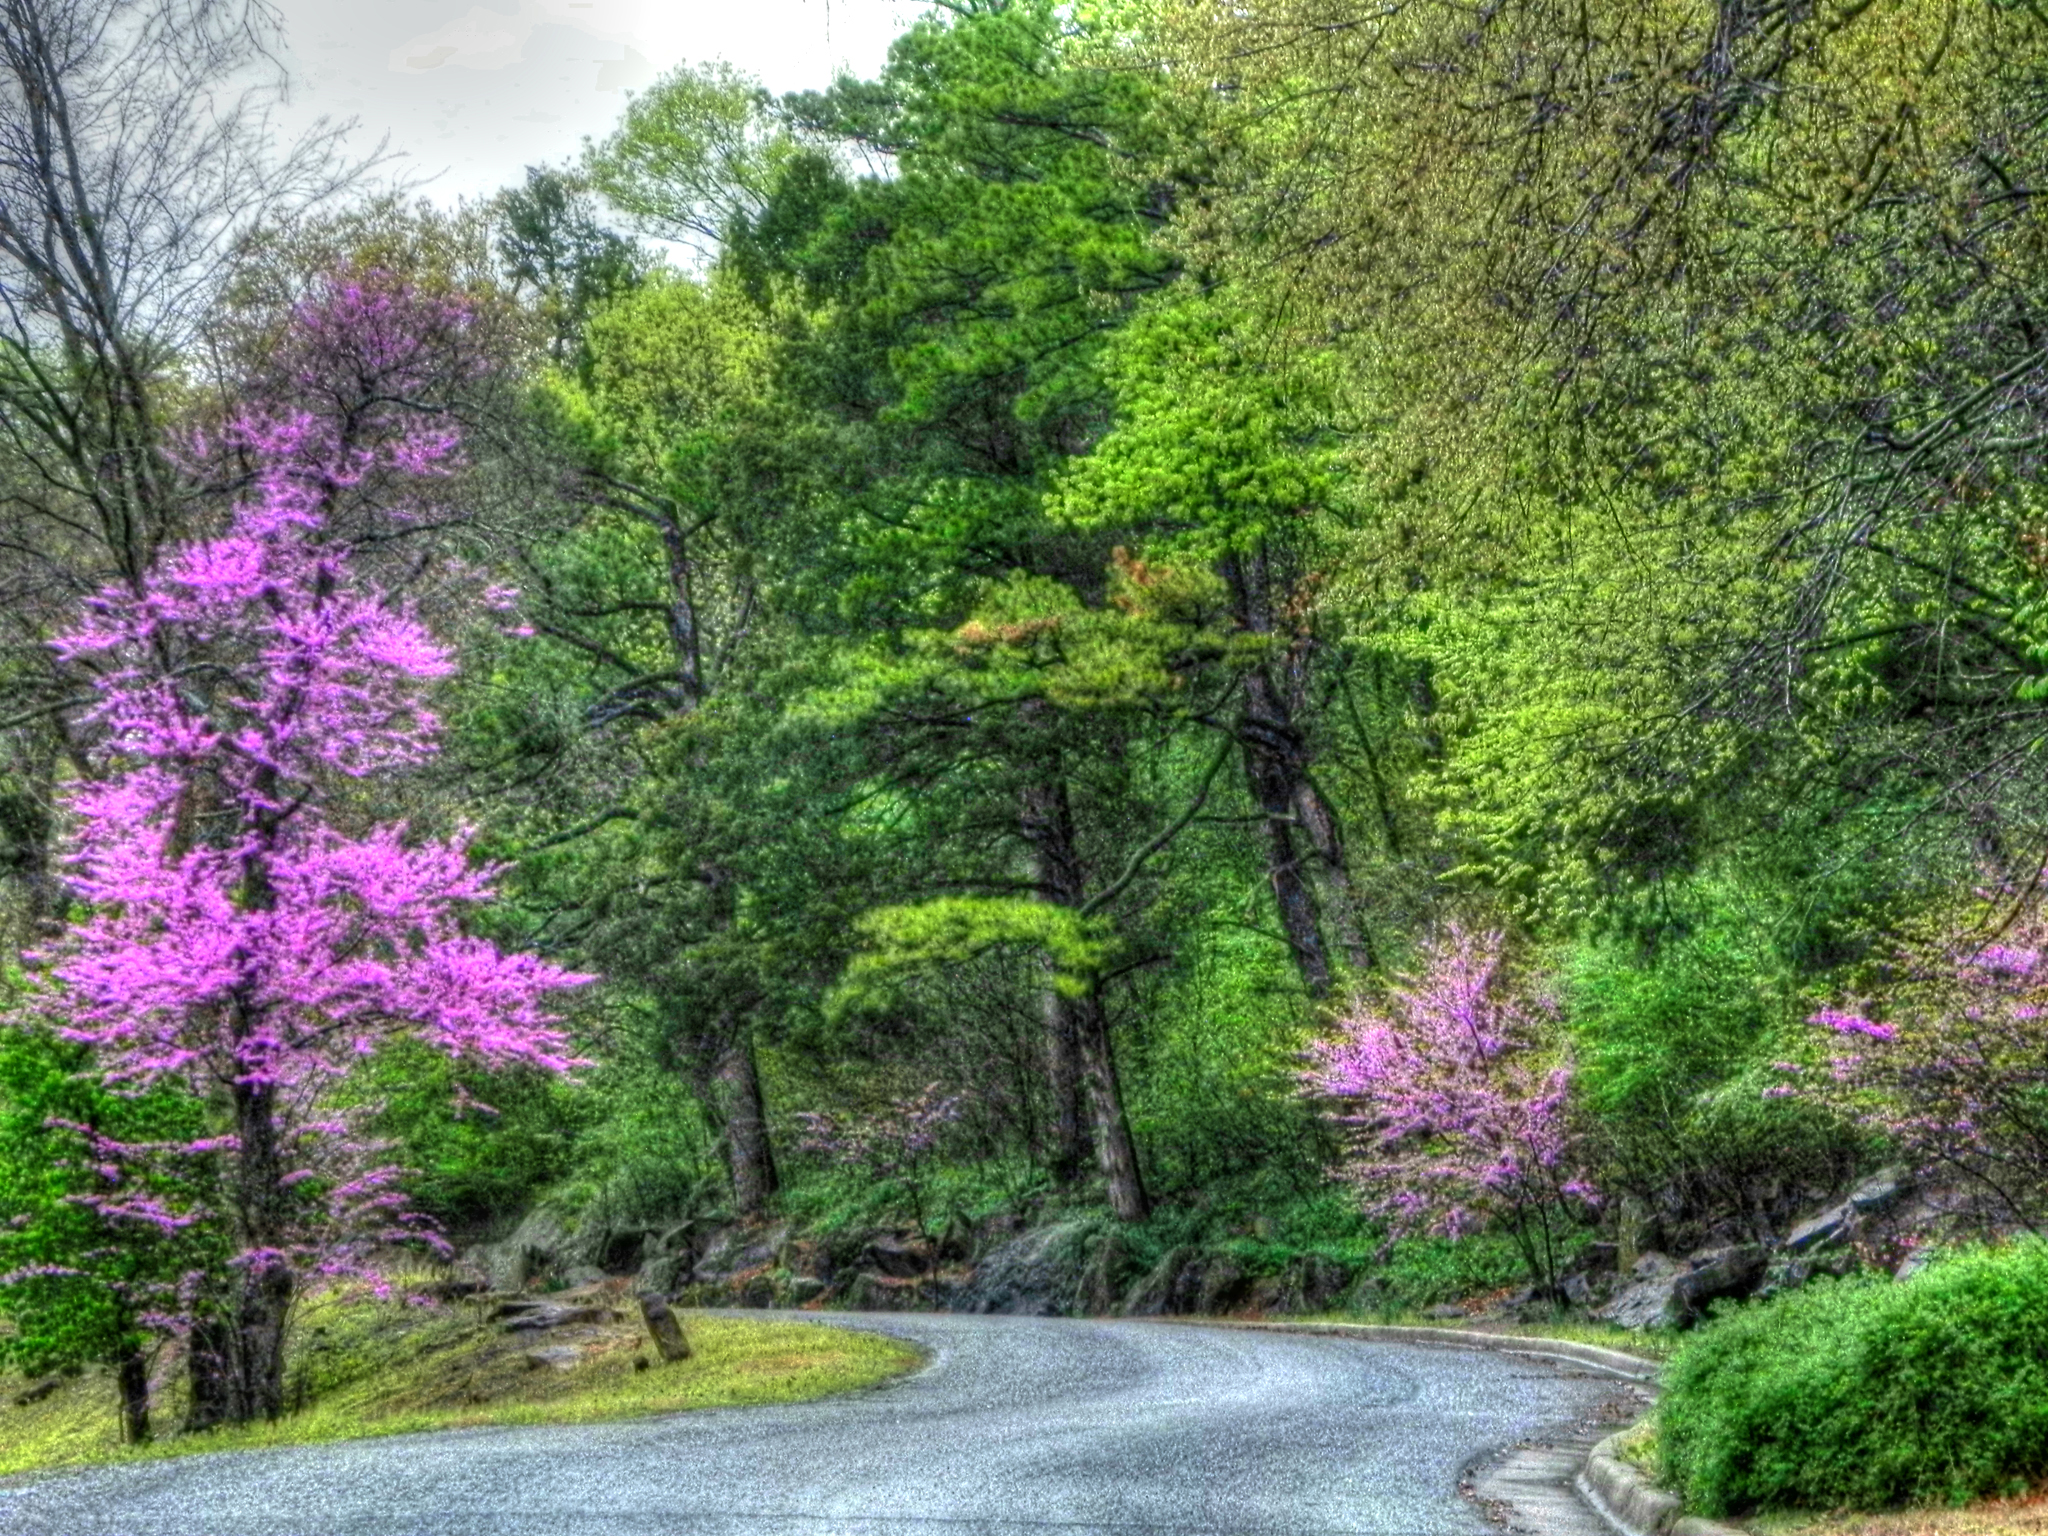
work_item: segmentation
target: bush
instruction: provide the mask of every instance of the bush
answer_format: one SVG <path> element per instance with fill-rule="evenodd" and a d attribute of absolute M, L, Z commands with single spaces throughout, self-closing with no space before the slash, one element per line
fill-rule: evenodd
<path fill-rule="evenodd" d="M 1904 1282 L 1865 1277 L 1828 1282 L 1724 1314 L 1682 1348 L 1669 1368 L 1658 1416 L 1664 1475 L 1697 1510 L 1716 1516 L 1776 1508 L 1861 1508 L 1948 1503 L 2017 1491 L 2048 1472 L 2048 1243 L 2030 1239 L 2001 1248 L 1972 1250 L 1934 1262 Z"/>

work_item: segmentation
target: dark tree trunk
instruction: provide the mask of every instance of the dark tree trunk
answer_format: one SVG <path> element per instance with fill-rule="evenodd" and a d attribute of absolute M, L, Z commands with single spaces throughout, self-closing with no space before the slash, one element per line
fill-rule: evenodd
<path fill-rule="evenodd" d="M 1079 1122 L 1079 1111 L 1067 1108 L 1074 1100 L 1075 1083 L 1062 1080 L 1062 1072 L 1075 1071 L 1086 1106 L 1098 1166 L 1104 1177 L 1112 1209 L 1122 1220 L 1143 1220 L 1149 1205 L 1124 1111 L 1102 1001 L 1094 990 L 1075 998 L 1054 985 L 1049 965 L 1046 1010 L 1050 1054 L 1055 1058 L 1053 1090 L 1059 1102 L 1062 1157 L 1071 1156 L 1076 1164 L 1087 1154 L 1078 1134 L 1070 1144 L 1064 1140 L 1069 1113 Z M 1034 852 L 1035 877 L 1042 899 L 1077 911 L 1086 904 L 1086 878 L 1078 846 L 1065 779 L 1052 779 L 1031 787 L 1024 795 L 1021 830 Z"/>
<path fill-rule="evenodd" d="M 1106 1013 L 1100 994 L 1091 990 L 1086 996 L 1071 1000 L 1077 1027 L 1098 1160 L 1113 1213 L 1120 1221 L 1139 1222 L 1149 1214 L 1149 1201 L 1122 1101 Z"/>
<path fill-rule="evenodd" d="M 1090 1154 L 1090 1140 L 1084 1108 L 1083 1073 L 1079 1037 L 1070 1000 L 1060 994 L 1053 982 L 1053 968 L 1049 960 L 1044 967 L 1047 1075 L 1053 1102 L 1053 1142 L 1051 1170 L 1056 1185 L 1066 1189 L 1078 1182 Z"/>
<path fill-rule="evenodd" d="M 1334 969 L 1323 926 L 1329 925 L 1346 966 L 1369 970 L 1374 960 L 1359 917 L 1337 817 L 1312 780 L 1309 745 L 1299 723 L 1306 678 L 1306 651 L 1298 644 L 1291 652 L 1284 670 L 1293 687 L 1284 687 L 1271 662 L 1247 669 L 1242 682 L 1242 705 L 1236 728 L 1249 790 L 1263 817 L 1265 862 L 1280 924 L 1305 990 L 1315 997 L 1327 996 L 1333 985 Z M 1269 574 L 1263 554 L 1253 552 L 1224 561 L 1224 575 L 1232 593 L 1239 623 L 1252 634 L 1275 633 Z"/>
<path fill-rule="evenodd" d="M 188 1432 L 200 1432 L 236 1421 L 237 1376 L 234 1320 L 221 1316 L 203 1316 L 192 1322 L 187 1341 L 189 1400 L 185 1427 Z"/>
<path fill-rule="evenodd" d="M 267 1084 L 237 1084 L 233 1090 L 238 1148 L 236 1163 L 238 1219 L 245 1263 L 235 1276 L 229 1395 L 230 1422 L 278 1419 L 284 1412 L 285 1334 L 294 1292 L 293 1276 L 282 1255 L 290 1232 L 290 1192 L 284 1183 L 285 1165 L 277 1138 L 275 1090 Z"/>
<path fill-rule="evenodd" d="M 134 1349 L 121 1358 L 118 1367 L 118 1375 L 124 1444 L 135 1445 L 147 1443 L 151 1437 L 150 1410 L 150 1387 L 147 1357 L 141 1349 Z"/>
<path fill-rule="evenodd" d="M 742 1029 L 726 1048 L 717 1068 L 726 1112 L 726 1141 L 736 1209 L 742 1217 L 764 1216 L 780 1186 L 769 1136 L 764 1101 L 749 1031 Z"/>

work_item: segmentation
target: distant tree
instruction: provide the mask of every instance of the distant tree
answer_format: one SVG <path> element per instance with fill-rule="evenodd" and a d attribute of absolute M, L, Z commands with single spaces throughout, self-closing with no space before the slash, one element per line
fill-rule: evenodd
<path fill-rule="evenodd" d="M 334 1107 L 332 1090 L 357 1060 L 391 1037 L 416 1037 L 456 1058 L 568 1071 L 571 1054 L 544 998 L 583 979 L 462 933 L 460 915 L 489 897 L 493 872 L 472 864 L 463 835 L 439 839 L 371 814 L 350 784 L 405 772 L 434 755 L 438 725 L 425 690 L 453 669 L 447 654 L 400 602 L 359 575 L 327 519 L 339 495 L 373 476 L 399 482 L 445 474 L 458 457 L 457 433 L 408 405 L 431 336 L 462 326 L 460 309 L 387 282 L 340 279 L 295 317 L 296 386 L 306 399 L 348 384 L 331 412 L 252 405 L 227 427 L 227 447 L 251 467 L 250 487 L 221 536 L 167 550 L 136 589 L 108 587 L 61 646 L 70 661 L 97 674 L 98 778 L 74 791 L 76 892 L 88 909 L 53 957 L 60 1035 L 92 1048 L 106 1083 L 132 1089 L 179 1081 L 220 1112 L 207 1144 L 220 1158 L 220 1206 L 206 1209 L 146 1190 L 159 1159 L 147 1148 L 101 1147 L 114 1188 L 94 1203 L 111 1216 L 217 1226 L 228 1235 L 228 1273 L 188 1309 L 195 1425 L 276 1417 L 283 1409 L 283 1336 L 292 1298 L 310 1276 L 364 1270 L 376 1245 L 424 1234 L 396 1185 L 400 1176 Z"/>
<path fill-rule="evenodd" d="M 570 360 L 586 319 L 595 307 L 638 283 L 647 263 L 635 245 L 600 223 L 590 195 L 573 177 L 552 168 L 527 167 L 525 186 L 506 190 L 497 200 L 498 226 L 496 248 L 515 293 L 535 295 L 549 324 L 552 359 L 558 366 Z"/>
<path fill-rule="evenodd" d="M 1303 1086 L 1327 1103 L 1352 1144 L 1344 1175 L 1370 1194 L 1374 1211 L 1390 1219 L 1395 1233 L 1425 1227 L 1454 1238 L 1495 1222 L 1512 1234 L 1537 1285 L 1554 1291 L 1561 1243 L 1574 1208 L 1591 1204 L 1594 1192 L 1581 1174 L 1568 1111 L 1571 1068 L 1546 1056 L 1543 1034 L 1549 1010 L 1534 1000 L 1508 966 L 1504 936 L 1449 924 L 1424 947 L 1418 968 L 1379 1002 L 1361 1002 L 1341 1018 L 1330 1036 L 1312 1045 Z"/>

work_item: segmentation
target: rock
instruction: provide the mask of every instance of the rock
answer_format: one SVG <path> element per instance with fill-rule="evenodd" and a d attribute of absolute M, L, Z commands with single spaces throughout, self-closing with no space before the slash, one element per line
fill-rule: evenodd
<path fill-rule="evenodd" d="M 1300 1310 L 1313 1313 L 1329 1311 L 1351 1283 L 1352 1276 L 1346 1265 L 1321 1255 L 1312 1254 L 1296 1261 L 1293 1267 L 1299 1271 Z"/>
<path fill-rule="evenodd" d="M 742 1271 L 765 1268 L 774 1264 L 789 1236 L 789 1225 L 785 1222 L 762 1227 L 742 1226 L 728 1228 L 714 1235 L 695 1263 L 691 1276 L 699 1283 L 714 1283 L 731 1279 Z"/>
<path fill-rule="evenodd" d="M 1239 1262 L 1227 1256 L 1220 1256 L 1204 1267 L 1192 1310 L 1199 1315 L 1216 1315 L 1231 1309 L 1244 1299 L 1251 1287 L 1251 1278 Z"/>
<path fill-rule="evenodd" d="M 1572 1273 L 1567 1275 L 1560 1284 L 1565 1300 L 1571 1305 L 1590 1310 L 1601 1300 L 1590 1276 L 1584 1273 Z"/>
<path fill-rule="evenodd" d="M 1854 1207 L 1846 1201 L 1794 1226 L 1783 1241 L 1782 1248 L 1787 1253 L 1798 1254 L 1839 1244 L 1852 1235 L 1856 1225 Z"/>
<path fill-rule="evenodd" d="M 594 1306 L 543 1305 L 515 1310 L 500 1308 L 502 1325 L 509 1332 L 538 1332 L 566 1326 L 612 1322 L 617 1320 L 617 1313 L 609 1308 Z"/>
<path fill-rule="evenodd" d="M 1584 1245 L 1575 1256 L 1567 1272 L 1590 1276 L 1617 1272 L 1619 1267 L 1619 1244 L 1595 1240 Z"/>
<path fill-rule="evenodd" d="M 1860 1214 L 1879 1214 L 1890 1209 L 1900 1201 L 1910 1188 L 1910 1180 L 1905 1168 L 1893 1166 L 1876 1172 L 1858 1184 L 1848 1196 L 1847 1204 Z"/>
<path fill-rule="evenodd" d="M 1120 1232 L 1107 1231 L 1088 1241 L 1075 1295 L 1075 1309 L 1084 1316 L 1106 1316 L 1114 1309 L 1122 1280 L 1130 1265 L 1129 1248 Z"/>
<path fill-rule="evenodd" d="M 800 1306 L 817 1299 L 825 1294 L 829 1288 L 827 1282 L 819 1278 L 808 1276 L 796 1276 L 789 1281 L 788 1291 L 792 1303 Z"/>
<path fill-rule="evenodd" d="M 1751 1296 L 1766 1276 L 1766 1254 L 1759 1244 L 1738 1244 L 1710 1250 L 1691 1256 L 1682 1265 L 1659 1253 L 1645 1253 L 1631 1270 L 1631 1281 L 1592 1314 L 1593 1318 L 1636 1329 L 1686 1327 L 1703 1320 L 1713 1301 Z"/>
<path fill-rule="evenodd" d="M 1681 1267 L 1666 1255 L 1652 1251 L 1641 1254 L 1629 1270 L 1630 1280 L 1592 1314 L 1595 1319 L 1634 1329 L 1667 1326 L 1673 1280 Z"/>
<path fill-rule="evenodd" d="M 582 1350 L 568 1346 L 551 1346 L 526 1351 L 524 1357 L 529 1369 L 550 1368 L 561 1371 L 572 1370 L 582 1359 Z"/>
<path fill-rule="evenodd" d="M 687 1283 L 694 1267 L 693 1256 L 687 1245 L 675 1250 L 662 1249 L 647 1254 L 633 1282 L 635 1291 L 671 1295 Z"/>
<path fill-rule="evenodd" d="M 894 1278 L 907 1279 L 924 1275 L 936 1267 L 936 1256 L 930 1244 L 920 1239 L 907 1239 L 885 1235 L 870 1240 L 861 1253 L 859 1266 Z"/>
<path fill-rule="evenodd" d="M 530 1210 L 507 1239 L 478 1249 L 473 1257 L 487 1276 L 494 1291 L 519 1291 L 532 1280 L 561 1264 L 572 1237 L 561 1215 L 545 1205 Z"/>
<path fill-rule="evenodd" d="M 1755 1291 L 1766 1271 L 1766 1252 L 1757 1243 L 1731 1246 L 1693 1256 L 1685 1270 L 1672 1279 L 1671 1296 L 1676 1321 L 1681 1327 L 1704 1320 L 1713 1301 L 1745 1298 Z"/>
<path fill-rule="evenodd" d="M 1135 1282 L 1126 1294 L 1119 1310 L 1126 1316 L 1144 1317 L 1165 1315 L 1170 1309 L 1177 1282 L 1183 1268 L 1194 1258 L 1196 1250 L 1184 1246 L 1168 1250 L 1148 1273 Z"/>
<path fill-rule="evenodd" d="M 1465 1308 L 1456 1304 L 1436 1304 L 1423 1309 L 1422 1315 L 1426 1318 L 1440 1321 L 1469 1320 L 1469 1315 Z"/>
<path fill-rule="evenodd" d="M 691 1348 L 681 1325 L 664 1298 L 658 1295 L 641 1294 L 637 1299 L 643 1320 L 657 1351 L 665 1363 L 672 1363 L 690 1358 Z"/>
<path fill-rule="evenodd" d="M 777 1286 L 772 1275 L 765 1270 L 759 1270 L 742 1278 L 737 1277 L 734 1283 L 736 1304 L 750 1308 L 773 1308 L 778 1302 Z"/>
<path fill-rule="evenodd" d="M 1085 1309 L 1084 1278 L 1090 1255 L 1090 1240 L 1101 1230 L 1095 1221 L 1070 1221 L 1031 1231 L 1001 1245 L 986 1256 L 956 1303 L 959 1310 L 1007 1315 L 1058 1316 Z"/>
<path fill-rule="evenodd" d="M 419 1294 L 434 1301 L 448 1303 L 487 1293 L 492 1289 L 485 1279 L 469 1277 L 454 1277 L 433 1282 L 421 1288 Z"/>
<path fill-rule="evenodd" d="M 15 1407 L 28 1407 L 53 1395 L 62 1386 L 61 1378 L 52 1377 L 33 1384 L 15 1396 L 13 1401 Z"/>
<path fill-rule="evenodd" d="M 660 1234 L 656 1229 L 645 1227 L 617 1228 L 604 1234 L 596 1249 L 595 1265 L 607 1275 L 632 1274 L 641 1269 L 648 1254 L 654 1252 L 659 1244 Z"/>
<path fill-rule="evenodd" d="M 1932 1261 L 1936 1251 L 1932 1245 L 1922 1245 L 1911 1249 L 1900 1262 L 1894 1273 L 1894 1279 L 1901 1281 L 1909 1279 Z"/>
<path fill-rule="evenodd" d="M 922 1299 L 921 1282 L 916 1279 L 905 1279 L 886 1276 L 870 1271 L 863 1271 L 855 1276 L 843 1294 L 847 1305 L 855 1310 L 870 1311 L 901 1311 L 915 1309 Z"/>

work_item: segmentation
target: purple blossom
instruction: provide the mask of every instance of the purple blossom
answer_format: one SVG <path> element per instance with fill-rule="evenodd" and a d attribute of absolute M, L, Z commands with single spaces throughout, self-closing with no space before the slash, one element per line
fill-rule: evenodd
<path fill-rule="evenodd" d="M 1474 934 L 1453 923 L 1426 947 L 1418 973 L 1390 990 L 1384 1004 L 1359 1003 L 1309 1050 L 1302 1085 L 1347 1133 L 1351 1147 L 1345 1175 L 1372 1194 L 1373 1208 L 1388 1218 L 1397 1232 L 1425 1226 L 1454 1238 L 1491 1215 L 1513 1229 L 1540 1280 L 1551 1281 L 1551 1254 L 1566 1207 L 1594 1203 L 1595 1193 L 1580 1168 L 1568 1110 L 1571 1075 L 1568 1064 L 1544 1065 L 1541 1046 L 1556 1009 L 1516 988 L 1505 970 L 1505 937 L 1497 932 Z"/>
<path fill-rule="evenodd" d="M 94 1203 L 106 1216 L 164 1228 L 231 1219 L 240 1270 L 335 1273 L 377 1244 L 423 1232 L 356 1120 L 331 1109 L 333 1087 L 383 1040 L 407 1035 L 461 1060 L 563 1073 L 578 1064 L 548 998 L 590 979 L 464 933 L 462 917 L 489 899 L 495 871 L 471 858 L 466 834 L 434 839 L 402 824 L 363 826 L 349 804 L 350 782 L 414 769 L 437 753 L 439 725 L 428 691 L 454 669 L 450 655 L 408 607 L 362 575 L 335 523 L 347 493 L 376 480 L 381 500 L 402 508 L 405 488 L 447 477 L 461 462 L 455 426 L 408 403 L 432 394 L 436 372 L 474 370 L 468 311 L 375 274 L 336 281 L 297 310 L 276 355 L 275 397 L 252 405 L 194 453 L 231 452 L 251 467 L 250 488 L 218 536 L 166 550 L 138 590 L 105 589 L 56 649 L 94 669 L 100 772 L 73 792 L 70 876 L 88 911 L 48 960 L 62 1034 L 93 1047 L 108 1082 L 138 1089 L 169 1078 L 234 1107 L 238 1126 L 288 1155 L 256 1158 L 232 1132 L 173 1148 L 95 1147 L 114 1190 Z M 238 1214 L 231 1218 L 145 1196 L 133 1172 L 160 1158 L 219 1157 Z"/>

